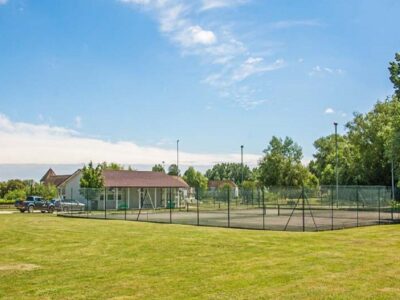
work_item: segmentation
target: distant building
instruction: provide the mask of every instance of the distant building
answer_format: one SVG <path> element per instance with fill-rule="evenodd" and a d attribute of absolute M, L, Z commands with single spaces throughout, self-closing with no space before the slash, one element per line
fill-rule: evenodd
<path fill-rule="evenodd" d="M 185 191 L 189 188 L 188 184 L 180 177 L 172 176 L 160 172 L 120 170 L 103 170 L 104 184 L 104 188 L 98 190 L 94 193 L 89 190 L 82 189 L 80 186 L 80 180 L 82 176 L 82 170 L 79 169 L 71 175 L 56 175 L 52 169 L 49 169 L 40 181 L 45 184 L 54 184 L 58 189 L 60 198 L 77 200 L 84 203 L 89 197 L 91 209 L 117 209 L 123 206 L 128 208 L 157 207 L 166 207 L 168 198 L 174 199 L 176 204 L 179 206 Z"/>
<path fill-rule="evenodd" d="M 231 180 L 209 180 L 208 183 L 208 187 L 210 191 L 220 189 L 224 187 L 229 186 L 233 191 L 234 189 L 234 197 L 238 197 L 239 195 L 239 189 L 237 185 Z"/>

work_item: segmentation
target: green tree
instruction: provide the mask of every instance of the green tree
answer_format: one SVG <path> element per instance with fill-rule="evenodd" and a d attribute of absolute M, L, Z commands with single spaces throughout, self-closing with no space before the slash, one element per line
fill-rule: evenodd
<path fill-rule="evenodd" d="M 102 173 L 102 165 L 98 165 L 94 167 L 92 160 L 87 166 L 85 165 L 82 170 L 82 176 L 80 180 L 80 187 L 83 188 L 102 188 L 104 185 L 104 179 Z"/>
<path fill-rule="evenodd" d="M 168 169 L 168 175 L 176 176 L 180 176 L 180 171 L 177 165 L 175 164 L 171 164 Z"/>
<path fill-rule="evenodd" d="M 243 165 L 243 166 L 239 163 L 221 163 L 215 165 L 210 169 L 206 171 L 205 176 L 210 180 L 230 180 L 234 182 L 238 185 L 241 185 L 242 181 L 242 170 L 243 172 L 243 181 L 254 179 L 253 174 L 251 170 L 247 165 Z"/>
<path fill-rule="evenodd" d="M 395 160 L 395 166 L 399 165 L 399 157 L 395 157 L 394 149 L 398 146 L 396 140 L 397 123 L 400 117 L 400 102 L 387 99 L 383 102 L 378 101 L 375 105 L 373 109 L 365 114 L 355 113 L 353 120 L 346 124 L 348 141 L 351 145 L 354 157 L 352 162 L 359 173 L 359 177 L 358 184 L 375 185 L 390 185 L 391 181 L 391 164 L 393 157 Z"/>
<path fill-rule="evenodd" d="M 101 168 L 104 170 L 123 170 L 125 169 L 123 165 L 121 164 L 120 164 L 113 162 L 110 163 L 104 162 L 101 164 Z"/>
<path fill-rule="evenodd" d="M 258 187 L 257 186 L 257 185 L 255 181 L 247 180 L 242 183 L 242 188 L 248 190 L 252 190 Z"/>
<path fill-rule="evenodd" d="M 205 190 L 207 189 L 208 179 L 204 175 L 197 171 L 192 167 L 189 167 L 185 172 L 183 177 L 186 182 L 188 183 L 188 185 L 195 188 L 199 188 L 204 191 Z"/>
<path fill-rule="evenodd" d="M 6 193 L 11 192 L 9 191 L 20 190 L 25 189 L 26 185 L 22 180 L 16 179 L 11 179 L 13 180 L 8 180 L 6 184 Z"/>
<path fill-rule="evenodd" d="M 389 65 L 390 79 L 394 86 L 395 92 L 396 97 L 397 95 L 397 100 L 400 100 L 400 53 L 396 53 L 395 56 L 395 60 L 391 62 L 390 63 Z"/>
<path fill-rule="evenodd" d="M 6 193 L 7 193 L 7 186 L 6 182 L 0 182 L 0 199 L 3 199 L 4 198 Z"/>
<path fill-rule="evenodd" d="M 309 169 L 319 180 L 320 184 L 331 185 L 336 183 L 336 142 L 335 135 L 333 134 L 328 136 L 317 139 L 314 143 L 314 147 L 316 148 L 316 153 L 313 155 L 315 159 L 311 161 L 309 165 Z M 338 168 L 340 184 L 348 184 L 346 185 L 356 184 L 359 180 L 359 174 L 356 172 L 354 164 L 352 163 L 354 159 L 353 154 L 354 152 L 346 136 L 338 135 L 338 162 L 339 160 Z"/>
<path fill-rule="evenodd" d="M 153 166 L 152 169 L 153 172 L 158 172 L 165 173 L 165 169 L 164 169 L 163 165 L 159 164 L 157 164 Z"/>
<path fill-rule="evenodd" d="M 36 183 L 31 186 L 27 186 L 26 189 L 26 194 L 30 194 L 40 196 L 47 200 L 55 199 L 58 195 L 58 191 L 56 187 L 56 186 L 49 184 L 51 185 L 46 185 L 38 183 Z"/>
<path fill-rule="evenodd" d="M 8 200 L 15 200 L 13 201 L 20 200 L 25 200 L 26 198 L 26 193 L 24 189 L 15 189 L 17 190 L 12 190 L 7 193 L 4 198 Z"/>
<path fill-rule="evenodd" d="M 292 186 L 313 185 L 318 184 L 317 178 L 304 166 L 303 166 L 301 161 L 302 157 L 302 148 L 290 138 L 287 137 L 283 140 L 274 136 L 271 140 L 267 148 L 263 151 L 264 156 L 260 161 L 258 171 L 259 181 L 263 183 L 266 186 Z"/>

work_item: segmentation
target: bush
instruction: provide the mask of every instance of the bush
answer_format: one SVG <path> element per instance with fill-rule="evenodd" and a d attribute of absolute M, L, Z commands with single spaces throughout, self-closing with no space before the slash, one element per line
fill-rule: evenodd
<path fill-rule="evenodd" d="M 0 205 L 5 205 L 14 204 L 15 201 L 14 200 L 0 199 Z"/>
<path fill-rule="evenodd" d="M 18 189 L 9 192 L 5 195 L 5 199 L 11 201 L 15 201 L 21 199 L 26 199 L 26 194 L 25 190 Z"/>
<path fill-rule="evenodd" d="M 57 188 L 53 185 L 36 184 L 31 187 L 33 188 L 28 188 L 26 189 L 26 193 L 30 195 L 30 194 L 40 196 L 47 200 L 50 200 L 56 197 L 57 197 L 58 193 Z"/>

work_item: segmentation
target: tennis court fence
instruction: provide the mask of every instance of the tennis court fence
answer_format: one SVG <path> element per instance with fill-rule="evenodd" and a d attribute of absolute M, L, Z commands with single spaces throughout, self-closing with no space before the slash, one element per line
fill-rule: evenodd
<path fill-rule="evenodd" d="M 400 203 L 393 200 L 391 188 L 383 186 L 320 186 L 316 188 L 288 187 L 275 187 L 246 189 L 226 187 L 216 189 L 194 189 L 154 188 L 150 189 L 140 188 L 135 189 L 127 188 L 81 189 L 78 193 L 69 193 L 76 196 L 61 200 L 59 215 L 63 216 L 85 218 L 142 221 L 177 224 L 268 230 L 297 231 L 314 231 L 331 230 L 369 225 L 388 224 L 400 222 Z"/>

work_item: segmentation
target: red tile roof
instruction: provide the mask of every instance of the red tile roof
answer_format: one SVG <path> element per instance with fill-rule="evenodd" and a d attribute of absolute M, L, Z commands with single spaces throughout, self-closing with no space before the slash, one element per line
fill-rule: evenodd
<path fill-rule="evenodd" d="M 105 187 L 125 187 L 158 188 L 166 188 L 170 187 L 179 188 L 189 188 L 186 182 L 181 178 L 176 178 L 160 172 L 142 171 L 116 170 L 103 170 L 104 182 Z"/>

